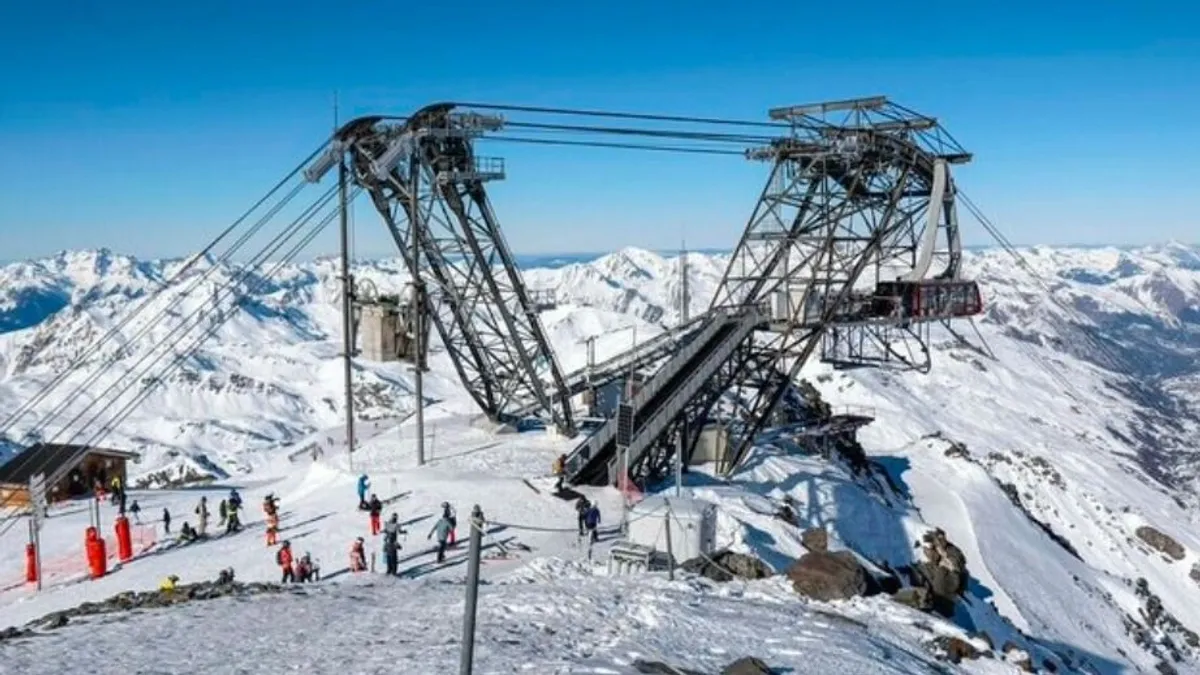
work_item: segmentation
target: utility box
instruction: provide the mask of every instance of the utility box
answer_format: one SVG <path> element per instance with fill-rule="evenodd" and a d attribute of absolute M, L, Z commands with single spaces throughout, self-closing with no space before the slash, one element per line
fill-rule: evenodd
<path fill-rule="evenodd" d="M 660 552 L 667 552 L 666 530 L 668 526 L 667 515 L 670 510 L 669 525 L 674 559 L 679 563 L 704 555 L 709 555 L 715 550 L 716 530 L 716 507 L 712 503 L 688 497 L 671 497 L 663 495 L 650 495 L 632 507 L 629 516 L 627 540 L 631 543 L 650 548 Z"/>

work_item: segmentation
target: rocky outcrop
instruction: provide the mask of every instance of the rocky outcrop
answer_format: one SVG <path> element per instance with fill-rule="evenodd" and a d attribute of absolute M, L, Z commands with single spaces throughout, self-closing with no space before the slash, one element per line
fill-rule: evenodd
<path fill-rule="evenodd" d="M 934 606 L 933 596 L 931 591 L 924 586 L 905 588 L 901 589 L 891 596 L 894 601 L 924 612 L 928 612 L 932 610 Z"/>
<path fill-rule="evenodd" d="M 687 669 L 678 668 L 662 662 L 637 659 L 632 664 L 636 672 L 645 675 L 708 675 L 699 671 Z"/>
<path fill-rule="evenodd" d="M 977 659 L 980 655 L 979 650 L 969 642 L 960 638 L 952 636 L 941 636 L 932 641 L 932 650 L 937 656 L 941 657 L 954 664 L 958 664 L 965 659 Z"/>
<path fill-rule="evenodd" d="M 761 660 L 753 657 L 743 657 L 726 666 L 720 671 L 720 675 L 773 675 L 774 671 Z M 637 659 L 632 664 L 636 672 L 646 675 L 708 675 L 700 671 L 675 667 L 663 662 Z"/>
<path fill-rule="evenodd" d="M 164 608 L 193 601 L 210 600 L 225 597 L 246 597 L 256 595 L 278 593 L 299 590 L 299 587 L 287 587 L 275 584 L 230 582 L 226 583 L 204 582 L 196 584 L 180 585 L 174 591 L 124 592 L 100 602 L 86 602 L 74 608 L 52 613 L 31 622 L 21 629 L 10 628 L 0 633 L 0 641 L 36 635 L 38 631 L 53 630 L 69 625 L 72 619 L 94 615 L 114 613 L 140 609 Z"/>
<path fill-rule="evenodd" d="M 939 528 L 925 534 L 923 538 L 924 545 L 922 550 L 925 560 L 914 565 L 914 570 L 922 582 L 931 592 L 934 608 L 940 614 L 946 617 L 953 617 L 955 601 L 966 589 L 969 576 L 966 566 L 965 556 L 959 548 L 947 540 L 945 533 Z"/>
<path fill-rule="evenodd" d="M 743 657 L 725 667 L 721 672 L 721 675 L 773 675 L 774 671 L 761 660 L 753 657 Z"/>
<path fill-rule="evenodd" d="M 1186 556 L 1186 549 L 1173 538 L 1157 529 L 1150 526 L 1142 526 L 1135 529 L 1135 534 L 1148 545 L 1176 561 L 1181 560 Z"/>
<path fill-rule="evenodd" d="M 726 551 L 721 551 L 708 556 L 702 556 L 683 562 L 681 568 L 685 571 L 695 573 L 717 582 L 724 583 L 736 578 L 746 580 L 754 580 L 766 578 L 774 575 L 774 570 L 761 560 L 750 555 Z"/>
<path fill-rule="evenodd" d="M 810 552 L 798 559 L 786 573 L 797 593 L 816 600 L 828 601 L 848 598 L 863 595 L 868 591 L 868 574 L 853 554 L 847 551 L 831 552 Z"/>
<path fill-rule="evenodd" d="M 1173 615 L 1164 608 L 1160 598 L 1151 591 L 1146 578 L 1138 578 L 1134 584 L 1134 593 L 1143 603 L 1138 619 L 1131 616 L 1125 616 L 1125 628 L 1141 648 L 1167 662 L 1180 662 L 1186 659 L 1194 659 L 1200 656 L 1200 635 L 1185 626 Z"/>

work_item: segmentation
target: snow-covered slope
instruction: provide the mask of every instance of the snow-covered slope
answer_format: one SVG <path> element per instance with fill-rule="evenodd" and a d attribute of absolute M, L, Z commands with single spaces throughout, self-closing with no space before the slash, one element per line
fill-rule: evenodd
<path fill-rule="evenodd" d="M 965 263 L 984 291 L 986 313 L 976 323 L 990 356 L 936 332 L 931 374 L 836 370 L 814 362 L 802 373 L 832 405 L 868 406 L 877 419 L 859 435 L 873 468 L 864 472 L 784 446 L 758 448 L 744 469 L 727 482 L 693 475 L 696 492 L 720 504 L 724 542 L 755 553 L 778 569 L 803 552 L 797 528 L 769 515 L 785 493 L 801 506 L 803 525 L 828 527 L 835 542 L 874 564 L 899 569 L 917 562 L 913 543 L 932 527 L 941 528 L 964 553 L 972 579 L 955 621 L 965 629 L 984 631 L 997 646 L 1009 640 L 1044 661 L 1102 672 L 1152 668 L 1169 661 L 1179 672 L 1198 672 L 1193 630 L 1200 630 L 1200 536 L 1197 524 L 1200 417 L 1200 248 L 1174 244 L 1134 250 L 1035 248 L 1021 251 L 1036 279 L 1003 251 L 970 252 Z M 278 456 L 272 449 L 335 437 L 341 420 L 338 321 L 331 262 L 293 265 L 231 318 L 177 376 L 164 383 L 105 443 L 145 453 L 137 473 L 156 482 L 206 473 L 241 481 L 262 477 Z M 141 261 L 101 250 L 0 267 L 0 373 L 0 415 L 17 409 L 135 303 L 179 269 L 183 261 Z M 679 321 L 679 260 L 629 248 L 597 259 L 525 271 L 529 288 L 555 290 L 561 306 L 541 316 L 565 369 L 583 366 L 587 338 L 596 337 L 598 356 L 616 352 Z M 471 471 L 543 474 L 551 448 L 526 464 L 515 446 L 498 446 L 462 421 L 474 413 L 443 353 L 436 349 L 425 395 L 436 402 L 431 418 L 433 453 L 469 452 L 482 463 Z M 414 406 L 402 365 L 358 363 L 359 396 L 364 418 L 381 420 L 368 439 L 378 450 L 363 457 L 373 471 L 393 473 L 405 462 L 392 448 L 413 442 L 393 425 Z M 703 311 L 724 269 L 724 257 L 692 254 L 688 260 L 691 314 Z M 355 272 L 385 292 L 399 291 L 406 280 L 396 261 L 363 261 Z M 129 367 L 172 329 L 170 323 L 134 340 L 137 327 L 126 328 L 121 363 Z M 13 427 L 13 434 L 28 431 L 58 403 L 51 397 Z M 179 319 L 211 302 L 209 288 L 181 301 Z M 583 574 L 579 585 L 604 595 L 614 589 Z M 94 370 L 69 375 L 63 392 L 83 383 Z M 444 477 L 421 475 L 435 486 L 450 485 Z M 968 326 L 963 335 L 981 343 Z"/>

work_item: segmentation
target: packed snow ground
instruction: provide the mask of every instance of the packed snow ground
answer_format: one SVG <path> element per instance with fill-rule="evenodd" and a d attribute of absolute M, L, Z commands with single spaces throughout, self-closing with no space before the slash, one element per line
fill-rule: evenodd
<path fill-rule="evenodd" d="M 889 615 L 926 622 L 935 631 L 984 630 L 997 648 L 1006 641 L 1076 672 L 1148 672 L 1165 660 L 1180 672 L 1200 672 L 1186 635 L 1151 623 L 1133 582 L 1140 577 L 1183 627 L 1200 629 L 1200 587 L 1191 575 L 1200 557 L 1194 490 L 1200 402 L 1192 383 L 1200 370 L 1200 256 L 1190 247 L 1170 246 L 1137 251 L 1034 248 L 1022 253 L 1070 311 L 1046 301 L 1045 290 L 998 251 L 971 254 L 967 266 L 983 286 L 987 313 L 977 324 L 994 359 L 938 333 L 931 374 L 833 370 L 814 362 L 803 372 L 833 405 L 867 406 L 877 418 L 860 436 L 878 470 L 863 476 L 785 443 L 758 448 L 745 468 L 726 482 L 696 471 L 688 480 L 699 495 L 719 504 L 722 544 L 753 552 L 779 570 L 803 552 L 798 529 L 769 516 L 784 493 L 801 503 L 804 524 L 829 528 L 835 546 L 854 550 L 865 562 L 897 568 L 914 562 L 913 543 L 930 527 L 941 527 L 965 553 L 972 578 L 953 626 L 873 598 L 823 609 L 864 619 L 869 626 L 818 637 L 871 655 L 860 629 L 917 661 L 857 662 L 844 672 L 926 672 L 924 638 L 891 626 Z M 298 267 L 229 321 L 210 345 L 111 436 L 110 444 L 144 451 L 143 478 L 209 472 L 223 483 L 243 485 L 251 516 L 249 532 L 175 550 L 155 549 L 104 580 L 49 588 L 34 598 L 27 587 L 0 591 L 0 624 L 11 624 L 129 588 L 152 588 L 167 574 L 206 580 L 231 564 L 244 580 L 274 577 L 273 554 L 263 546 L 257 503 L 268 490 L 282 496 L 289 537 L 321 559 L 326 573 L 344 567 L 349 541 L 366 527 L 366 517 L 352 509 L 354 474 L 341 464 L 337 309 L 324 282 L 334 271 L 328 262 Z M 414 470 L 411 421 L 395 426 L 414 407 L 407 373 L 399 365 L 358 363 L 358 398 L 368 423 L 356 466 L 372 473 L 380 497 L 412 491 L 395 504 L 403 520 L 429 516 L 445 498 L 457 504 L 460 520 L 474 501 L 495 521 L 568 529 L 574 525 L 570 504 L 534 492 L 555 454 L 570 446 L 539 433 L 499 437 L 471 425 L 475 407 L 463 394 L 443 353 L 436 352 L 426 385 L 430 465 Z M 586 616 L 578 630 L 617 636 L 596 651 L 615 670 L 633 648 L 628 625 L 638 593 L 685 598 L 677 618 L 686 636 L 661 644 L 660 658 L 708 666 L 737 656 L 736 649 L 708 661 L 699 639 L 712 628 L 694 626 L 707 602 L 759 602 L 729 611 L 751 628 L 720 628 L 728 637 L 774 635 L 774 622 L 814 610 L 769 581 L 717 591 L 652 578 L 612 580 L 591 571 L 572 533 L 508 529 L 491 536 L 513 537 L 532 548 L 518 561 L 487 563 L 485 595 L 501 606 L 564 587 L 600 611 Z M 13 410 L 144 292 L 176 263 L 147 263 L 100 252 L 4 267 L 11 331 L 0 335 L 0 411 Z M 562 305 L 541 317 L 567 371 L 583 364 L 587 338 L 595 336 L 600 359 L 677 321 L 678 261 L 629 249 L 598 260 L 525 273 L 530 287 L 557 289 Z M 273 604 L 351 606 L 343 592 L 359 597 L 366 614 L 393 605 L 397 625 L 421 625 L 424 615 L 404 602 L 408 592 L 448 607 L 461 597 L 461 567 L 429 571 L 429 554 L 406 543 L 401 600 L 388 604 L 385 589 L 359 594 L 356 587 L 385 580 L 338 576 L 314 598 L 225 603 L 251 614 Z M 49 520 L 46 558 L 78 557 L 87 514 L 74 507 Z M 689 261 L 693 315 L 703 309 L 724 266 L 721 256 L 692 256 Z M 145 515 L 166 506 L 186 517 L 203 489 L 139 491 Z M 556 668 L 555 639 L 528 628 L 520 640 L 544 651 L 496 646 L 499 659 L 541 654 L 534 662 Z M 23 534 L 0 536 L 0 565 L 15 582 L 23 564 Z M 404 277 L 387 261 L 360 265 L 383 291 L 401 289 Z M 1153 548 L 1135 533 L 1147 524 L 1169 535 L 1184 551 L 1178 559 Z M 54 642 L 85 634 L 70 628 L 56 637 L 18 647 L 53 664 Z M 324 460 L 283 459 L 308 443 L 330 438 Z M 162 330 L 127 342 L 126 363 L 164 337 Z M 554 581 L 504 585 L 505 576 L 531 573 L 542 568 Z M 170 622 L 187 632 L 189 615 L 221 611 L 199 605 L 182 610 Z M 104 630 L 123 630 L 153 621 L 149 615 L 105 622 Z M 1119 363 L 1093 347 L 1097 332 L 1105 336 Z M 798 671 L 821 652 L 797 648 Z M 637 625 L 637 635 L 662 635 L 649 621 Z M 785 638 L 774 665 L 791 664 Z M 601 490 L 610 523 L 616 497 Z M 64 391 L 82 382 L 85 372 L 68 378 Z M 32 418 L 51 413 L 51 399 Z"/>

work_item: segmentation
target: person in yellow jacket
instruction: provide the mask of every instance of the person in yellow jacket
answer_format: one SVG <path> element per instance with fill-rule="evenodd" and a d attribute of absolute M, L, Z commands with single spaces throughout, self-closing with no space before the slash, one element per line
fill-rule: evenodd
<path fill-rule="evenodd" d="M 159 590 L 163 592 L 172 592 L 176 589 L 176 585 L 179 580 L 179 577 L 175 575 L 171 575 L 167 577 L 160 583 Z"/>

